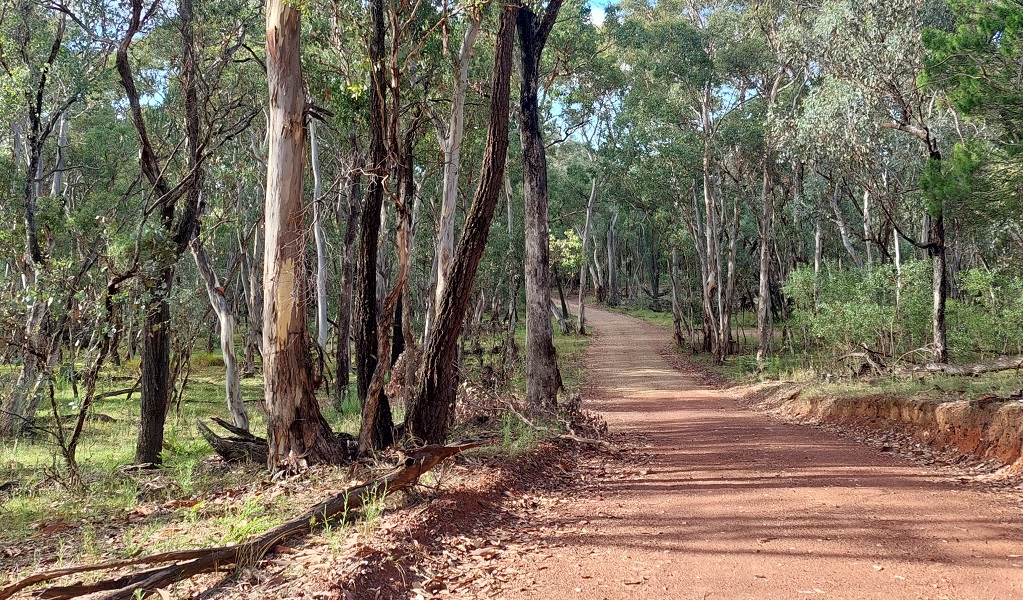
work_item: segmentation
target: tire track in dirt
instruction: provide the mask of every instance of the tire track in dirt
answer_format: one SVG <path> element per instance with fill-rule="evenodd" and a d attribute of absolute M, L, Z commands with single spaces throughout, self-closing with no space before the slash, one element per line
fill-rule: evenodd
<path fill-rule="evenodd" d="M 658 352 L 671 341 L 668 332 L 634 318 L 590 308 L 587 316 L 598 332 L 587 356 L 586 408 L 600 412 L 611 425 L 650 455 L 635 477 L 604 480 L 580 493 L 577 501 L 557 505 L 555 517 L 577 525 L 504 587 L 501 598 L 687 598 L 706 599 L 723 598 L 1004 599 L 1023 598 L 1023 513 L 1012 497 L 957 483 L 936 470 L 907 462 L 819 429 L 789 424 L 740 408 L 734 396 L 702 385 L 693 377 L 672 368 Z"/>

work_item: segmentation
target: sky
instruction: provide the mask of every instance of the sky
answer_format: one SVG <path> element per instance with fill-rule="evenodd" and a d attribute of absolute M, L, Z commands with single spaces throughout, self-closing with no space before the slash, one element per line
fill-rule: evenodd
<path fill-rule="evenodd" d="M 602 26 L 605 18 L 605 7 L 615 1 L 613 0 L 590 0 L 591 14 L 591 22 L 598 27 Z"/>

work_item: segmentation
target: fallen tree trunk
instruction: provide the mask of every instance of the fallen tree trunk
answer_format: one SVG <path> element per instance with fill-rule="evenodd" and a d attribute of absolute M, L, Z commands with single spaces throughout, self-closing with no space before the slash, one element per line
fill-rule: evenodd
<path fill-rule="evenodd" d="M 151 564 L 175 561 L 175 564 L 86 584 L 50 587 L 35 593 L 39 598 L 68 599 L 99 592 L 109 592 L 97 597 L 110 600 L 143 597 L 156 590 L 199 574 L 221 571 L 239 565 L 253 565 L 271 552 L 275 545 L 289 538 L 309 533 L 313 527 L 360 508 L 368 497 L 404 490 L 414 484 L 421 476 L 445 459 L 471 448 L 482 446 L 489 442 L 476 442 L 467 444 L 425 446 L 407 455 L 391 473 L 380 479 L 350 488 L 314 506 L 298 517 L 271 529 L 258 537 L 240 545 L 163 553 L 134 559 L 80 567 L 67 568 L 34 575 L 0 590 L 0 600 L 5 600 L 26 587 L 68 575 L 140 564 Z"/>
<path fill-rule="evenodd" d="M 243 429 L 235 427 L 231 424 L 217 417 L 212 417 L 213 421 L 235 435 L 228 437 L 222 437 L 215 434 L 206 424 L 199 420 L 196 421 L 196 425 L 201 435 L 220 456 L 229 462 L 241 462 L 250 461 L 257 464 L 267 464 L 268 444 L 266 439 L 260 438 Z"/>
<path fill-rule="evenodd" d="M 216 434 L 204 423 L 197 420 L 196 424 L 200 434 L 208 442 L 215 452 L 228 462 L 243 462 L 250 461 L 257 464 L 267 463 L 268 445 L 267 440 L 256 436 L 245 430 L 217 417 L 212 417 L 211 420 L 234 435 L 223 437 Z M 348 458 L 354 458 L 358 443 L 352 435 L 337 431 L 336 435 Z"/>
<path fill-rule="evenodd" d="M 897 375 L 906 376 L 912 376 L 932 374 L 939 374 L 955 376 L 977 376 L 988 373 L 1023 369 L 1023 356 L 1015 356 L 1013 357 L 1002 357 L 988 362 L 965 365 L 956 365 L 941 363 L 933 363 L 899 368 L 896 372 Z"/>

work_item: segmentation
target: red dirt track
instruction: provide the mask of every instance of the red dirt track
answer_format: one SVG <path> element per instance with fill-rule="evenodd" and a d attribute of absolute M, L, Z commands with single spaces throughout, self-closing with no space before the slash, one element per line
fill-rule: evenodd
<path fill-rule="evenodd" d="M 669 333 L 631 317 L 590 308 L 586 313 L 597 333 L 587 358 L 586 408 L 603 414 L 611 427 L 650 453 L 633 478 L 603 481 L 583 492 L 589 501 L 568 503 L 560 516 L 576 523 L 574 532 L 558 537 L 558 545 L 539 556 L 502 591 L 500 598 L 606 598 L 739 599 L 828 597 L 874 599 L 1023 599 L 1023 513 L 1014 495 L 990 493 L 978 485 L 965 485 L 932 468 L 908 462 L 819 429 L 788 424 L 740 407 L 732 394 L 702 386 L 695 377 L 672 368 L 659 351 L 670 343 Z"/>

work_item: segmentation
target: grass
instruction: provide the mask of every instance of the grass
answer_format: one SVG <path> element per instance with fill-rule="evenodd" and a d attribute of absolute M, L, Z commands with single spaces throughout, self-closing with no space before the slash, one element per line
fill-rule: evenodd
<path fill-rule="evenodd" d="M 262 465 L 219 467 L 205 459 L 212 452 L 194 427 L 195 420 L 218 416 L 230 421 L 223 390 L 223 363 L 218 354 L 195 353 L 187 390 L 168 413 L 161 469 L 138 473 L 122 469 L 133 460 L 139 413 L 138 393 L 96 400 L 91 412 L 111 419 L 88 420 L 77 453 L 83 488 L 75 490 L 62 484 L 64 466 L 52 439 L 43 435 L 0 440 L 0 483 L 18 482 L 18 489 L 0 497 L 0 547 L 17 549 L 12 558 L 0 553 L 0 587 L 45 564 L 47 568 L 70 562 L 96 562 L 104 558 L 242 541 L 297 513 L 304 504 L 290 490 L 280 495 L 272 494 Z M 543 437 L 557 430 L 556 420 L 527 422 L 507 412 L 497 424 L 502 443 L 493 452 L 513 457 L 532 450 Z M 591 338 L 574 334 L 554 336 L 564 382 L 570 393 L 578 388 L 584 375 L 583 356 Z M 327 524 L 322 534 L 331 547 L 341 547 L 345 535 L 357 525 L 364 533 L 373 528 L 383 512 L 386 499 L 375 497 L 361 509 L 362 520 Z M 362 414 L 353 389 L 340 408 L 323 398 L 322 412 L 335 431 L 357 435 Z M 97 394 L 129 388 L 138 380 L 138 359 L 105 369 L 97 386 Z M 241 380 L 253 432 L 265 432 L 265 417 L 258 401 L 264 393 L 261 377 Z M 320 500 L 324 484 L 340 490 L 347 486 L 346 468 L 316 474 L 318 480 L 305 486 L 311 500 Z M 74 414 L 74 399 L 69 381 L 57 381 L 54 396 L 63 413 Z M 523 396 L 524 380 L 521 355 L 503 392 Z M 39 424 L 52 427 L 54 420 L 43 407 Z M 404 406 L 394 406 L 396 423 L 403 419 Z M 521 326 L 516 335 L 520 348 L 524 345 L 525 331 Z"/>
<path fill-rule="evenodd" d="M 17 482 L 18 488 L 6 497 L 0 495 L 0 547 L 36 546 L 40 560 L 67 559 L 72 547 L 81 561 L 103 553 L 128 554 L 140 548 L 149 551 L 178 547 L 194 543 L 238 541 L 279 521 L 281 507 L 243 498 L 232 498 L 217 512 L 199 502 L 188 515 L 172 513 L 159 517 L 145 515 L 142 523 L 135 523 L 140 506 L 160 513 L 159 505 L 243 487 L 262 479 L 262 465 L 214 471 L 202 460 L 212 452 L 194 427 L 195 419 L 217 416 L 230 420 L 224 398 L 222 360 L 202 353 L 193 359 L 192 374 L 180 404 L 169 408 L 160 470 L 137 474 L 120 470 L 132 462 L 139 415 L 138 393 L 97 400 L 91 413 L 106 415 L 113 420 L 88 420 L 77 453 L 84 490 L 69 489 L 63 485 L 63 462 L 53 442 L 44 434 L 0 440 L 0 483 Z M 137 360 L 106 369 L 97 387 L 99 393 L 130 387 L 137 378 Z M 264 393 L 261 377 L 242 379 L 242 394 L 247 399 L 252 431 L 265 431 L 265 418 L 257 400 Z M 325 416 L 337 431 L 358 433 L 358 401 L 353 397 L 339 410 L 325 403 Z M 64 380 L 54 385 L 57 404 L 67 414 L 73 413 L 71 385 Z M 187 518 L 194 529 L 204 532 L 199 540 L 189 535 L 167 535 L 167 524 Z M 43 427 L 52 427 L 55 419 L 42 408 L 39 421 Z M 160 542 L 152 539 L 159 532 Z M 1 585 L 7 575 L 0 575 Z"/>

